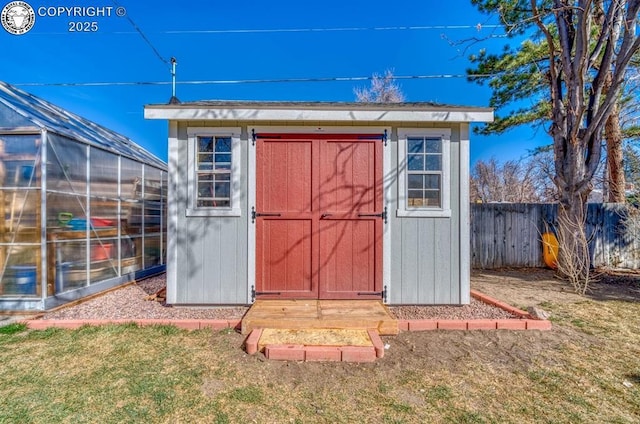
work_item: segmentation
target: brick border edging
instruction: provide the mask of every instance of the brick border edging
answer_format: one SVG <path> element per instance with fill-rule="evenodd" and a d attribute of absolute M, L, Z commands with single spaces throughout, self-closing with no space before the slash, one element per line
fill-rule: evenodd
<path fill-rule="evenodd" d="M 372 362 L 379 358 L 384 357 L 384 344 L 376 330 L 367 330 L 372 346 L 324 346 L 293 344 L 269 344 L 264 347 L 264 355 L 267 359 L 274 360 L 284 360 L 313 362 L 317 361 L 328 362 L 353 362 L 357 363 L 368 362 Z M 244 345 L 245 350 L 250 356 L 259 352 L 259 341 L 262 335 L 263 329 L 254 329 L 245 340 Z"/>
<path fill-rule="evenodd" d="M 215 330 L 232 329 L 239 329 L 241 324 L 241 319 L 222 320 L 206 319 L 101 319 L 67 320 L 62 319 L 54 320 L 48 320 L 35 319 L 20 321 L 26 324 L 29 329 L 37 330 L 41 330 L 53 327 L 67 329 L 77 329 L 83 326 L 98 326 L 112 324 L 116 325 L 121 324 L 135 324 L 139 326 L 169 325 L 174 326 L 180 329 L 190 330 L 209 329 Z"/>
<path fill-rule="evenodd" d="M 553 324 L 548 320 L 535 319 L 528 313 L 471 288 L 471 296 L 476 299 L 482 302 L 497 307 L 519 317 L 515 319 L 479 319 L 457 320 L 440 320 L 434 319 L 412 320 L 398 320 L 398 327 L 400 331 L 418 331 L 441 330 L 497 330 L 501 329 L 510 330 L 540 330 L 544 331 L 551 330 Z"/>
<path fill-rule="evenodd" d="M 520 319 L 480 319 L 458 320 L 436 320 L 432 319 L 414 320 L 398 320 L 398 327 L 400 331 L 457 330 L 493 330 L 497 329 L 520 330 L 551 330 L 553 324 L 548 320 L 533 319 L 528 313 L 475 290 L 471 289 L 471 296 L 480 301 L 494 306 L 516 315 Z M 181 329 L 191 330 L 206 329 L 220 330 L 227 329 L 240 329 L 242 319 L 219 320 L 213 319 L 108 319 L 102 320 L 98 319 L 80 320 L 45 320 L 36 318 L 21 321 L 34 330 L 41 330 L 53 327 L 68 329 L 76 329 L 86 325 L 93 326 L 112 324 L 125 324 L 134 323 L 140 326 L 165 325 L 171 325 Z"/>

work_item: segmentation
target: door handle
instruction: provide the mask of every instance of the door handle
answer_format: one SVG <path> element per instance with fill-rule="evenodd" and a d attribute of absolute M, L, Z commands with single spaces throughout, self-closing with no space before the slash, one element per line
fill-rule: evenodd
<path fill-rule="evenodd" d="M 332 216 L 334 214 L 328 213 L 324 213 L 321 215 L 321 219 L 324 218 Z"/>

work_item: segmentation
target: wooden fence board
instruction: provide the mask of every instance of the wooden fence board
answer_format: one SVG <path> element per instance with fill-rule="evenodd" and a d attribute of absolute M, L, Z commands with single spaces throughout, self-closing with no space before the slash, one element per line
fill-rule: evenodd
<path fill-rule="evenodd" d="M 542 252 L 541 235 L 548 231 L 553 231 L 557 225 L 557 204 L 526 204 L 492 203 L 490 204 L 471 204 L 471 267 L 487 269 L 505 267 L 544 267 Z M 626 228 L 622 220 L 627 212 L 627 206 L 619 204 L 588 204 L 585 230 L 590 242 L 589 246 L 593 266 L 635 269 L 640 268 L 640 241 L 634 232 Z"/>

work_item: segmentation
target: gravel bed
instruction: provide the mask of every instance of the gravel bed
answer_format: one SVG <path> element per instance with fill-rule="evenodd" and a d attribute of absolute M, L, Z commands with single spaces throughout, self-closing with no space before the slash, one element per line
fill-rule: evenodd
<path fill-rule="evenodd" d="M 173 307 L 160 302 L 146 299 L 149 295 L 153 295 L 166 286 L 165 274 L 157 276 L 141 280 L 131 285 L 111 291 L 75 305 L 61 308 L 55 311 L 45 313 L 42 319 L 199 319 L 241 319 L 249 308 L 243 306 L 215 307 L 202 308 L 194 307 Z M 394 306 L 388 308 L 397 319 L 499 319 L 518 318 L 503 310 L 473 299 L 469 305 L 457 306 Z"/>

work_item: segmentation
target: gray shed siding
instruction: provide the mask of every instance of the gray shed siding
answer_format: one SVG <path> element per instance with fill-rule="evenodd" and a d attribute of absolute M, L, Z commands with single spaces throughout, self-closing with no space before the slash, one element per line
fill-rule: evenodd
<path fill-rule="evenodd" d="M 170 126 L 175 134 L 169 140 L 170 177 L 168 243 L 168 302 L 175 304 L 246 304 L 249 297 L 248 288 L 248 224 L 250 206 L 247 202 L 249 188 L 248 169 L 250 144 L 247 129 L 253 126 L 269 126 L 270 122 L 236 121 L 173 121 Z M 388 303 L 393 304 L 460 304 L 469 302 L 469 248 L 463 244 L 469 242 L 463 230 L 468 224 L 468 195 L 459 174 L 468 170 L 468 125 L 438 122 L 422 124 L 399 122 L 392 125 L 392 134 L 383 155 L 390 155 L 391 168 L 386 179 L 387 206 L 389 211 L 390 251 L 389 263 L 385 262 L 390 278 Z M 187 127 L 242 127 L 241 217 L 187 217 L 185 213 L 187 206 L 188 141 Z M 398 194 L 398 128 L 422 128 L 451 128 L 449 189 L 450 195 L 451 217 L 396 217 Z M 354 126 L 380 126 L 375 122 L 362 122 Z M 321 125 L 328 128 L 327 123 L 305 122 L 310 127 Z M 301 122 L 290 122 L 290 125 L 299 127 Z M 284 126 L 288 123 L 279 122 L 271 125 Z M 335 122 L 335 126 L 346 126 L 341 122 Z M 466 142 L 461 143 L 461 133 Z M 461 168 L 461 160 L 467 164 Z"/>
<path fill-rule="evenodd" d="M 469 266 L 469 259 L 465 257 L 461 242 L 465 239 L 462 229 L 463 222 L 460 215 L 466 210 L 461 199 L 461 159 L 468 161 L 468 143 L 460 143 L 460 125 L 451 125 L 450 157 L 450 195 L 451 217 L 397 217 L 395 213 L 390 215 L 391 245 L 391 277 L 390 304 L 463 304 L 469 302 L 469 287 L 468 273 L 463 268 Z M 398 164 L 397 135 L 395 131 L 391 150 L 392 164 Z M 397 178 L 392 178 L 390 192 L 397 196 L 402 194 L 398 192 Z M 434 127 L 443 128 L 448 127 L 437 123 Z M 390 210 L 395 210 L 396 205 L 390 203 Z M 468 195 L 463 198 L 467 203 Z"/>
<path fill-rule="evenodd" d="M 175 304 L 246 304 L 248 295 L 247 290 L 247 217 L 247 153 L 246 133 L 242 135 L 241 159 L 241 181 L 240 185 L 242 217 L 202 217 L 186 216 L 188 193 L 187 181 L 188 165 L 188 144 L 187 127 L 219 126 L 211 122 L 196 121 L 198 122 L 180 122 L 177 127 L 177 140 L 170 140 L 170 157 L 171 167 L 170 198 L 174 207 L 170 213 L 175 215 L 175 225 L 169 225 L 168 232 L 169 245 L 168 278 L 168 302 Z"/>

